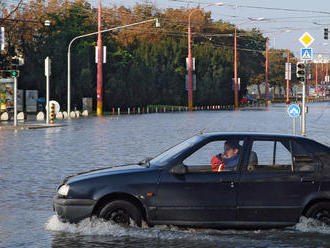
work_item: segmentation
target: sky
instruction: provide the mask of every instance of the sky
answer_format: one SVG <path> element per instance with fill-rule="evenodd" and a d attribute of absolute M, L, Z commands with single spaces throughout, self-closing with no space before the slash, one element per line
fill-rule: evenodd
<path fill-rule="evenodd" d="M 308 47 L 313 49 L 313 58 L 320 60 L 330 59 L 330 40 L 324 40 L 324 27 L 330 27 L 330 0 L 258 0 L 164 0 L 154 0 L 149 2 L 155 4 L 157 8 L 165 9 L 168 8 L 191 8 L 199 6 L 204 7 L 210 4 L 221 2 L 223 6 L 216 6 L 206 7 L 204 11 L 211 11 L 212 20 L 216 21 L 221 19 L 236 24 L 239 28 L 248 29 L 257 28 L 261 30 L 265 37 L 269 36 L 269 48 L 284 49 L 289 49 L 294 52 L 298 58 L 300 55 L 300 51 L 303 46 L 298 40 L 306 31 L 314 38 L 314 42 Z M 135 3 L 142 3 L 146 0 L 128 0 L 124 1 L 112 0 L 102 0 L 102 5 L 115 5 L 134 6 Z M 249 19 L 247 18 L 266 18 L 262 21 L 254 21 L 246 23 Z M 89 0 L 93 4 L 97 3 L 97 0 Z M 283 9 L 289 10 L 276 10 L 276 8 Z"/>
<path fill-rule="evenodd" d="M 324 27 L 330 27 L 330 0 L 239 0 L 127 0 L 123 1 L 117 0 L 101 0 L 103 6 L 123 5 L 127 7 L 131 7 L 138 3 L 150 3 L 161 9 L 172 8 L 193 8 L 198 6 L 205 7 L 205 11 L 211 11 L 211 16 L 214 21 L 223 20 L 233 23 L 242 29 L 247 29 L 258 28 L 263 33 L 264 37 L 269 37 L 269 48 L 284 49 L 289 49 L 294 52 L 296 57 L 300 57 L 300 51 L 303 46 L 298 39 L 307 31 L 315 40 L 309 47 L 313 49 L 313 58 L 320 60 L 330 59 L 330 41 L 323 38 L 324 34 Z M 264 21 L 253 21 L 248 22 L 249 18 L 264 18 Z M 219 2 L 224 4 L 221 6 L 217 6 L 207 7 L 205 6 Z M 14 3 L 20 0 L 1 0 L 5 3 Z M 98 0 L 88 0 L 93 6 L 97 6 Z"/>

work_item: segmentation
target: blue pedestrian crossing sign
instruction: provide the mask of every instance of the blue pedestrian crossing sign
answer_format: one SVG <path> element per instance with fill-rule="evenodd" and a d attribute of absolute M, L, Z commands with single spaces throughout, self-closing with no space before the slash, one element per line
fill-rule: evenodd
<path fill-rule="evenodd" d="M 312 48 L 301 48 L 301 55 L 300 53 L 301 60 L 312 60 L 313 58 L 313 52 Z"/>
<path fill-rule="evenodd" d="M 290 117 L 295 118 L 299 117 L 301 112 L 300 106 L 296 104 L 291 104 L 288 109 L 287 111 Z"/>

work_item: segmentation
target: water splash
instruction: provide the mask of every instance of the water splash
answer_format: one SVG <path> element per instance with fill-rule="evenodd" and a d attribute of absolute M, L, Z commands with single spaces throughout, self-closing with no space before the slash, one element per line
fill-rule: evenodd
<path fill-rule="evenodd" d="M 91 219 L 87 218 L 76 224 L 64 223 L 59 220 L 57 216 L 53 215 L 45 224 L 45 229 L 50 231 L 65 232 L 86 235 L 110 235 L 116 237 L 122 237 L 127 236 L 131 237 L 148 238 L 153 238 L 169 240 L 174 239 L 181 239 L 183 238 L 196 240 L 195 232 L 186 231 L 174 226 L 157 226 L 153 228 L 150 228 L 145 224 L 140 228 L 132 226 L 128 227 L 123 227 L 119 225 L 104 221 L 100 219 L 94 218 Z M 203 239 L 207 239 L 209 240 L 213 238 L 207 235 L 203 235 L 203 237 L 197 237 L 198 240 Z"/>
<path fill-rule="evenodd" d="M 143 223 L 142 228 L 132 226 L 128 227 L 123 227 L 119 225 L 104 221 L 97 218 L 85 219 L 76 224 L 64 223 L 59 220 L 56 215 L 50 217 L 48 221 L 45 224 L 45 229 L 49 231 L 62 232 L 83 235 L 109 235 L 115 237 L 126 237 L 154 239 L 166 241 L 173 240 L 188 240 L 191 242 L 195 241 L 200 242 L 214 243 L 223 242 L 245 242 L 252 239 L 243 236 L 237 236 L 238 233 L 251 233 L 251 231 L 221 230 L 190 228 L 185 228 L 169 225 L 157 225 L 154 227 L 148 227 L 146 223 Z M 236 233 L 234 238 L 232 234 Z M 253 230 L 252 233 L 256 233 Z"/>
<path fill-rule="evenodd" d="M 299 223 L 298 223 L 292 228 L 295 230 L 302 232 L 311 232 L 325 234 L 330 234 L 330 226 L 327 225 L 317 220 L 311 218 L 301 217 Z"/>

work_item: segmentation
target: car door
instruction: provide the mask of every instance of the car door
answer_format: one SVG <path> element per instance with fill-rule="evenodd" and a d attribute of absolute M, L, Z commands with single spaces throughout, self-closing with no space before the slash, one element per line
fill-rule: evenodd
<path fill-rule="evenodd" d="M 237 217 L 237 189 L 239 177 L 239 163 L 232 171 L 212 172 L 210 161 L 213 155 L 217 154 L 220 146 L 211 142 L 203 147 L 191 156 L 182 161 L 182 166 L 187 167 L 187 172 L 183 174 L 176 174 L 169 170 L 164 169 L 161 173 L 159 187 L 156 199 L 156 218 L 158 222 L 167 223 L 184 224 L 219 224 L 220 222 L 223 224 L 235 221 Z M 211 147 L 217 147 L 217 150 L 212 151 Z M 242 149 L 241 156 L 244 154 Z"/>
<path fill-rule="evenodd" d="M 313 158 L 309 157 L 299 162 L 298 155 L 297 145 L 292 139 L 278 138 L 260 138 L 250 139 L 249 147 L 250 153 L 249 158 L 251 158 L 251 154 L 255 153 L 257 157 L 257 163 L 249 167 L 249 161 L 242 171 L 240 181 L 238 199 L 238 208 L 239 206 L 238 220 L 244 222 L 262 222 L 270 224 L 285 223 L 293 223 L 298 222 L 304 202 L 309 195 L 318 190 L 319 182 L 315 178 L 314 169 L 316 165 L 313 165 L 313 171 L 295 169 L 295 166 L 304 161 L 307 163 L 314 163 Z M 304 154 L 300 154 L 300 158 L 302 158 Z"/>

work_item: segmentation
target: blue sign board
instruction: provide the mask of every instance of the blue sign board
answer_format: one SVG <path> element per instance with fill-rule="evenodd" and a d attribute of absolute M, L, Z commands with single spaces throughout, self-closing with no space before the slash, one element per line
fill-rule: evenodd
<path fill-rule="evenodd" d="M 300 56 L 302 60 L 312 60 L 313 58 L 313 53 L 312 48 L 301 48 L 301 53 L 300 55 L 302 56 Z"/>
<path fill-rule="evenodd" d="M 301 112 L 301 110 L 299 106 L 300 105 L 295 104 L 291 104 L 288 109 L 287 111 L 290 117 L 295 118 L 299 117 Z"/>

